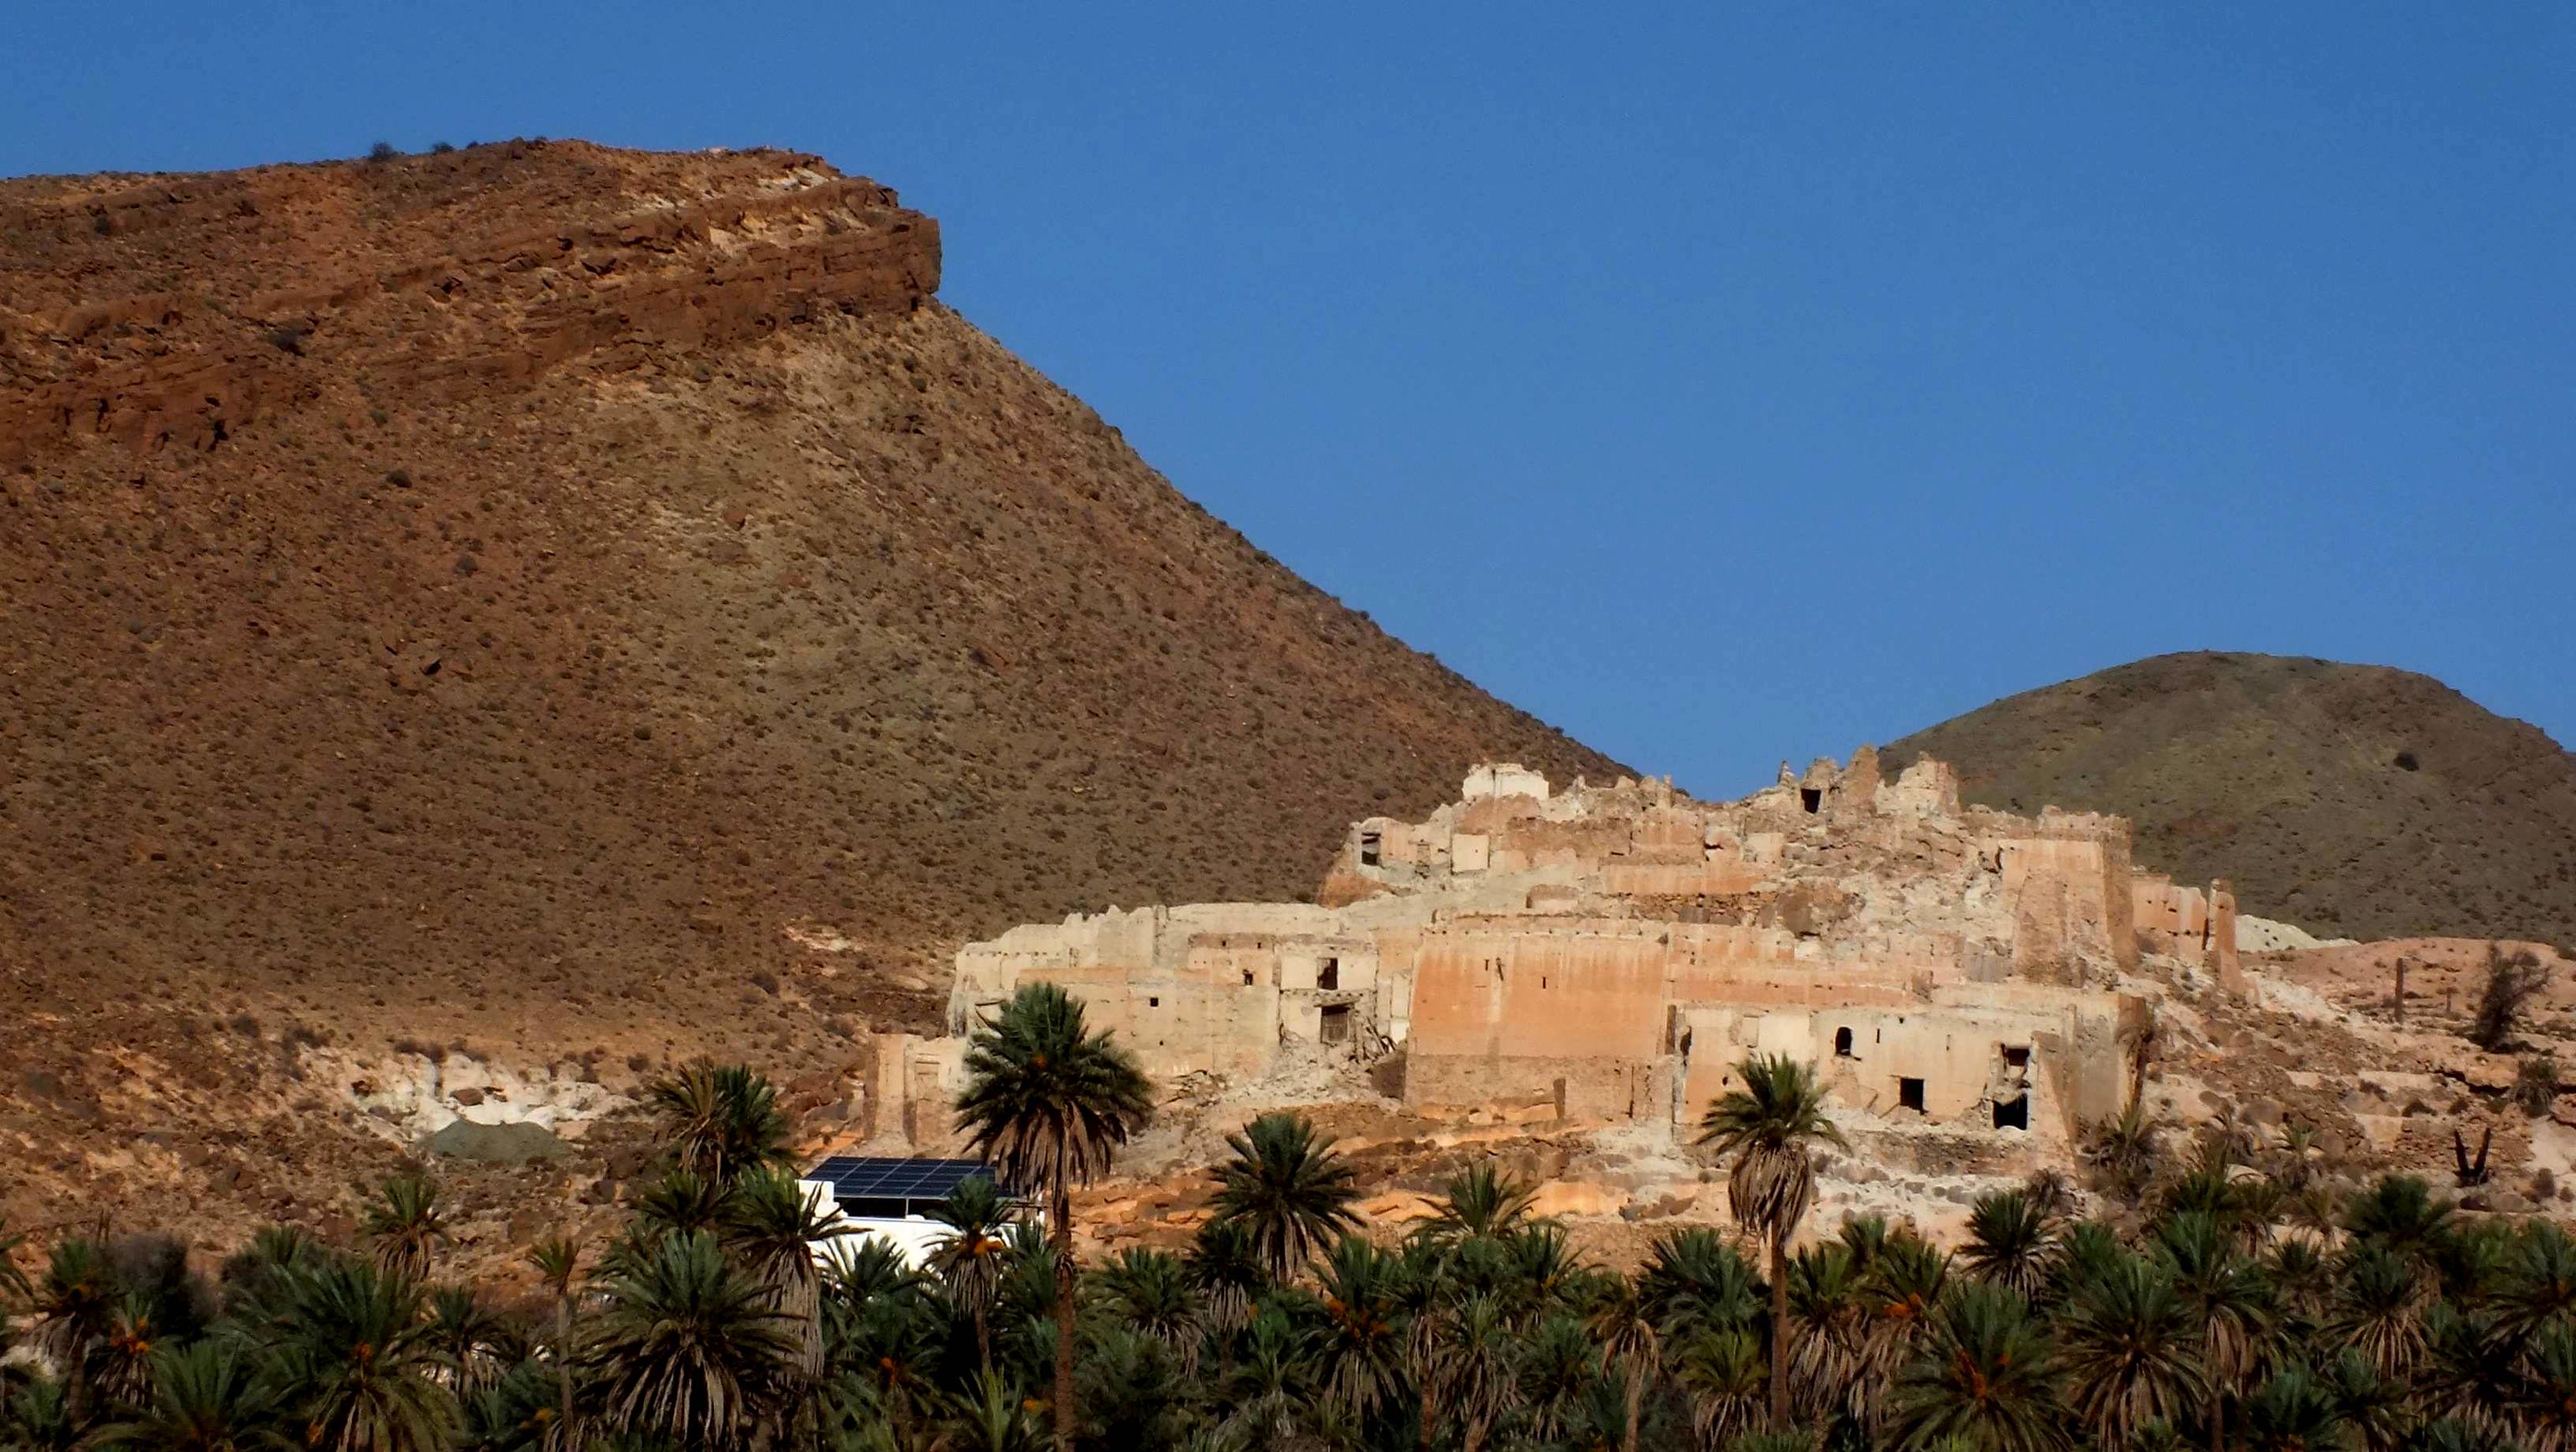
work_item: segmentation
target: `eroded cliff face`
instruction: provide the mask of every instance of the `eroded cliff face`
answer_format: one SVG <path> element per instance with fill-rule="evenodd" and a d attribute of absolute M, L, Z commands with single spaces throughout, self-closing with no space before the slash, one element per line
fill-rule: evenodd
<path fill-rule="evenodd" d="M 1353 816 L 1429 808 L 1475 758 L 1509 754 L 1565 776 L 1618 768 L 1379 632 L 1175 492 L 1094 413 L 937 302 L 938 229 L 883 188 L 787 152 L 672 156 L 517 142 L 385 163 L 0 183 L 0 1058 L 0 1155 L 37 1169 L 0 1187 L 0 1213 L 38 1223 L 78 1205 L 192 1205 L 212 1232 L 326 1209 L 413 1145 L 433 1105 L 388 1119 L 337 1065 L 459 1061 L 621 1093 L 699 1052 L 761 1064 L 817 1111 L 840 1100 L 854 1034 L 937 1021 L 947 956 L 965 939 L 1101 902 L 1288 896 L 1307 889 Z M 588 1142 L 531 1170 L 537 1205 L 605 1194 Z"/>
<path fill-rule="evenodd" d="M 279 167 L 187 177 L 103 177 L 36 187 L 0 215 L 0 467 L 93 439 L 112 439 L 145 464 L 169 450 L 217 451 L 237 432 L 360 383 L 416 406 L 475 398 L 492 385 L 521 385 L 573 358 L 611 369 L 638 366 L 652 349 L 736 343 L 829 311 L 906 312 L 937 291 L 938 227 L 874 181 L 840 177 L 813 157 L 771 152 L 652 159 L 576 144 L 516 143 L 368 167 Z"/>

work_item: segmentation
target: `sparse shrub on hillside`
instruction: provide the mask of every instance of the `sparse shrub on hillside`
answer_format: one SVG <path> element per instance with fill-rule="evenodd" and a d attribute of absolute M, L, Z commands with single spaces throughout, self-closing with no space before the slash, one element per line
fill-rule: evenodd
<path fill-rule="evenodd" d="M 404 153 L 387 141 L 379 140 L 372 145 L 367 154 L 367 160 L 373 163 L 384 163 L 400 158 Z"/>
<path fill-rule="evenodd" d="M 2551 971 L 2527 948 L 2508 956 L 2491 944 L 2481 983 L 2478 1001 L 2465 1037 L 2487 1052 L 2501 1052 L 2512 1039 L 2519 1018 L 2531 1000 L 2547 986 Z"/>
<path fill-rule="evenodd" d="M 2549 1113 L 2558 1089 L 2558 1062 L 2553 1054 L 2543 1053 L 2521 1059 L 2512 1093 L 2515 1101 L 2529 1116 L 2538 1117 Z"/>

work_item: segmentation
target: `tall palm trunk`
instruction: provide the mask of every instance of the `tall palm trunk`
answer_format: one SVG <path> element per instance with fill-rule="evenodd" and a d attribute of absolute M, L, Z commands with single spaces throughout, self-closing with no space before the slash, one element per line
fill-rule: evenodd
<path fill-rule="evenodd" d="M 1641 1417 L 1641 1409 L 1646 1383 L 1645 1369 L 1641 1362 L 1632 1358 L 1627 1369 L 1625 1391 L 1625 1420 L 1622 1443 L 1622 1452 L 1637 1452 Z"/>
<path fill-rule="evenodd" d="M 1776 1227 L 1769 1237 L 1769 1266 L 1771 1305 L 1770 1321 L 1769 1410 L 1772 1431 L 1779 1432 L 1789 1431 L 1788 1359 L 1788 1290 L 1786 1276 L 1785 1233 Z"/>
<path fill-rule="evenodd" d="M 1056 1309 L 1055 1385 L 1054 1390 L 1055 1416 L 1054 1439 L 1058 1452 L 1070 1452 L 1073 1431 L 1075 1294 L 1070 1176 L 1066 1146 L 1060 1139 L 1056 1152 L 1051 1196 L 1054 1221 L 1051 1237 L 1055 1245 Z"/>
<path fill-rule="evenodd" d="M 563 1446 L 569 1447 L 578 1445 L 570 1435 L 574 1420 L 571 1298 L 568 1286 L 564 1293 L 557 1295 L 555 1311 L 555 1345 L 558 1374 L 559 1405 L 558 1410 L 559 1426 L 564 1429 Z"/>

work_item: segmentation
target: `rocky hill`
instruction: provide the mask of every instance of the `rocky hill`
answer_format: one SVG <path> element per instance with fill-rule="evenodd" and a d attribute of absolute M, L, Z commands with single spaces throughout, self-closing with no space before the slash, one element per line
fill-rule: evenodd
<path fill-rule="evenodd" d="M 1171 487 L 1093 413 L 938 302 L 939 228 L 882 186 L 781 151 L 662 156 L 530 141 L 383 162 L 0 182 L 0 1063 L 0 1153 L 28 1170 L 0 1188 L 21 1223 L 85 1204 L 193 1203 L 209 1225 L 329 1198 L 400 1140 L 358 1108 L 407 1063 L 523 1096 L 604 1091 L 699 1051 L 753 1057 L 826 1099 L 860 1027 L 925 1022 L 954 943 L 1083 907 L 1307 892 L 1353 817 L 1428 811 L 1479 757 L 1517 758 L 1559 778 L 1620 768 L 1398 642 L 1298 578 Z"/>
<path fill-rule="evenodd" d="M 2122 813 L 2137 823 L 2140 859 L 2184 879 L 2231 877 L 2245 911 L 2291 920 L 2324 934 L 2372 939 L 2436 934 L 2576 942 L 2576 758 L 2535 727 L 2497 716 L 2433 679 L 2395 669 L 2246 654 L 2194 653 L 2156 657 L 2008 698 L 1894 743 L 1892 761 L 1930 754 L 1957 764 L 1968 799 L 2023 811 L 2048 803 Z"/>

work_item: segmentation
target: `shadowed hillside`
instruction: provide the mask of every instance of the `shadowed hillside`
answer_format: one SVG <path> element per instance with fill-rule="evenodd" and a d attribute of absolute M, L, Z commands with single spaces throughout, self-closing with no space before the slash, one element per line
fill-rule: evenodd
<path fill-rule="evenodd" d="M 2049 803 L 2126 814 L 2138 824 L 2140 859 L 2186 880 L 2230 876 L 2246 911 L 2289 919 L 2322 933 L 2367 938 L 2436 934 L 2576 941 L 2576 759 L 2532 725 L 2499 717 L 2428 677 L 2387 668 L 2245 654 L 2192 653 L 2157 657 L 2012 697 L 1902 739 L 1888 749 L 1893 762 L 1928 754 L 1957 763 L 1968 799 L 2024 811 Z"/>
<path fill-rule="evenodd" d="M 784 1077 L 845 1063 L 853 1030 L 929 1020 L 955 942 L 1082 907 L 1306 893 L 1355 816 L 1427 812 L 1479 757 L 1517 758 L 1560 778 L 1619 769 L 1325 597 L 1174 489 L 1093 413 L 938 302 L 938 228 L 881 187 L 788 152 L 644 155 L 573 143 L 511 143 L 378 163 L 0 182 L 0 994 L 10 1023 L 45 1023 L 0 1087 L 0 1120 L 41 1163 L 56 1130 L 101 1121 L 170 1137 L 55 1168 L 115 1190 L 205 1177 L 201 1118 L 256 1119 L 223 1097 L 296 1084 L 316 1043 L 361 1056 L 397 1041 L 541 1063 L 562 1056 L 614 1084 L 701 1050 L 754 1057 Z M 349 1111 L 321 1083 L 274 1091 L 280 1146 L 328 1133 Z"/>

